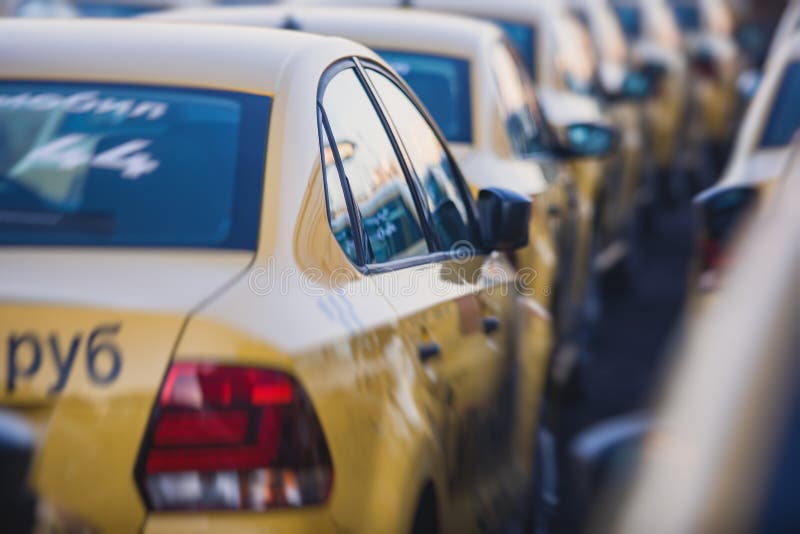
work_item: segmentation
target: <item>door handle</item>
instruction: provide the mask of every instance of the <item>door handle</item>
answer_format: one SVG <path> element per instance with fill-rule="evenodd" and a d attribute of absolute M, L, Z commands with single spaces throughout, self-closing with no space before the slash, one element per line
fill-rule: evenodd
<path fill-rule="evenodd" d="M 441 348 L 439 344 L 434 342 L 430 342 L 418 346 L 420 360 L 424 363 L 433 358 L 441 355 Z"/>
<path fill-rule="evenodd" d="M 483 318 L 483 329 L 485 334 L 487 335 L 491 334 L 496 331 L 500 328 L 501 322 L 498 318 L 493 316 Z"/>

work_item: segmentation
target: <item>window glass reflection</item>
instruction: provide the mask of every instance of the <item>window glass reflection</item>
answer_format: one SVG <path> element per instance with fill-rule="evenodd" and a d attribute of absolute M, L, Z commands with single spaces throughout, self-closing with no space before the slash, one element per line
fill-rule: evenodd
<path fill-rule="evenodd" d="M 428 249 L 415 207 L 412 195 L 389 137 L 363 87 L 352 68 L 337 75 L 327 86 L 323 99 L 323 106 L 337 144 L 351 192 L 359 210 L 368 241 L 367 263 L 381 263 L 427 253 Z M 336 193 L 330 193 L 338 187 L 331 179 L 328 184 L 332 228 L 346 253 L 355 248 L 349 222 L 343 217 L 341 191 L 340 184 Z M 329 167 L 328 176 L 334 176 L 334 167 Z"/>
<path fill-rule="evenodd" d="M 466 205 L 457 185 L 458 178 L 447 154 L 435 133 L 419 110 L 395 83 L 379 72 L 368 70 L 369 75 L 389 112 L 412 162 L 416 173 L 422 183 L 426 199 L 442 246 L 446 249 L 452 248 L 456 243 L 464 241 L 473 241 Z"/>

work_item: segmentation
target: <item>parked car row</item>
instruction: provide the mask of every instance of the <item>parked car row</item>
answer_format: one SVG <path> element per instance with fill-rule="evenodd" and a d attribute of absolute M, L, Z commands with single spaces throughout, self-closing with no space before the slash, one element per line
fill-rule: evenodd
<path fill-rule="evenodd" d="M 558 500 L 557 456 L 548 422 L 580 366 L 582 333 L 603 311 L 603 287 L 636 280 L 636 253 L 655 211 L 677 193 L 680 170 L 721 153 L 736 124 L 737 82 L 744 66 L 733 38 L 733 18 L 724 2 L 570 0 L 424 0 L 340 6 L 348 2 L 292 2 L 259 6 L 214 6 L 132 1 L 39 3 L 32 0 L 19 7 L 19 15 L 136 16 L 135 20 L 0 20 L 0 191 L 0 336 L 5 337 L 0 405 L 25 418 L 37 445 L 30 485 L 48 506 L 38 520 L 49 527 L 120 532 L 272 531 L 471 532 L 519 528 L 545 532 Z M 768 73 L 750 111 L 759 108 L 776 82 Z M 699 197 L 701 205 L 729 187 L 725 182 Z"/>

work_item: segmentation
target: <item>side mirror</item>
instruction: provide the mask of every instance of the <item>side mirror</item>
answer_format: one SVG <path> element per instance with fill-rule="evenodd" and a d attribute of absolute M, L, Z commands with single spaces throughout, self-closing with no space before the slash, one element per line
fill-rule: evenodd
<path fill-rule="evenodd" d="M 608 156 L 616 150 L 619 140 L 619 133 L 616 128 L 597 123 L 578 123 L 569 125 L 564 129 L 561 150 L 561 155 L 568 158 L 596 158 Z"/>
<path fill-rule="evenodd" d="M 626 75 L 619 90 L 618 94 L 612 95 L 612 99 L 642 101 L 647 99 L 653 93 L 653 84 L 650 77 L 639 71 L 631 70 Z"/>
<path fill-rule="evenodd" d="M 482 245 L 488 250 L 495 250 L 508 251 L 524 247 L 528 242 L 528 233 L 531 210 L 531 202 L 528 198 L 513 192 L 498 188 L 489 188 L 479 191 L 477 206 L 480 219 Z"/>

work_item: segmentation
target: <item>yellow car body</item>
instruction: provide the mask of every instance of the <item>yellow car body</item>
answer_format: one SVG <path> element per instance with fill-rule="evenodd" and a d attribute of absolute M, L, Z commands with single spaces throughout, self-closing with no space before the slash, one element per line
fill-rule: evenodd
<path fill-rule="evenodd" d="M 380 191 L 367 203 L 364 190 L 349 191 L 368 222 L 392 199 L 394 211 L 412 208 L 403 190 L 413 169 L 430 163 L 411 157 L 413 141 L 397 133 L 419 119 L 419 104 L 403 90 L 400 100 L 414 111 L 374 103 L 404 86 L 379 58 L 362 45 L 298 32 L 144 22 L 0 21 L 0 47 L 11 50 L 0 68 L 3 234 L 0 333 L 6 351 L 0 361 L 4 381 L 0 404 L 24 416 L 35 428 L 40 443 L 31 484 L 44 501 L 42 521 L 55 528 L 89 528 L 107 532 L 408 532 L 422 506 L 444 532 L 474 532 L 490 524 L 521 496 L 531 476 L 540 399 L 547 360 L 524 344 L 518 323 L 537 317 L 545 332 L 550 327 L 535 306 L 514 295 L 515 273 L 503 254 L 478 250 L 465 256 L 441 249 L 442 233 L 420 222 L 431 235 L 407 248 L 409 256 L 378 264 L 378 248 L 401 219 L 379 219 L 387 224 L 368 231 L 354 232 L 356 263 L 341 213 L 362 221 L 344 206 L 338 167 L 346 166 L 349 183 L 361 178 L 359 149 L 376 147 L 376 137 L 344 133 L 341 117 L 372 117 L 400 166 L 363 163 Z M 206 217 L 225 195 L 208 195 L 232 170 L 218 165 L 220 147 L 238 138 L 237 207 L 229 213 L 242 241 L 182 241 L 184 232 L 200 231 L 175 213 Z M 134 207 L 116 226 L 101 213 L 22 211 L 8 198 L 66 204 L 89 190 Z M 173 146 L 163 150 L 162 137 L 109 147 L 94 156 L 78 145 L 119 127 L 129 135 L 170 136 Z M 465 210 L 475 210 L 460 173 L 451 183 Z M 178 183 L 170 195 L 141 197 L 136 188 Z M 83 129 L 83 137 L 51 143 L 61 128 Z M 419 131 L 420 139 L 442 139 L 428 119 Z M 217 131 L 243 120 L 242 136 Z M 46 123 L 19 120 L 48 112 Z M 130 192 L 112 197 L 107 187 Z M 208 235 L 217 236 L 218 224 L 209 225 Z M 67 233 L 49 233 L 49 224 Z"/>

